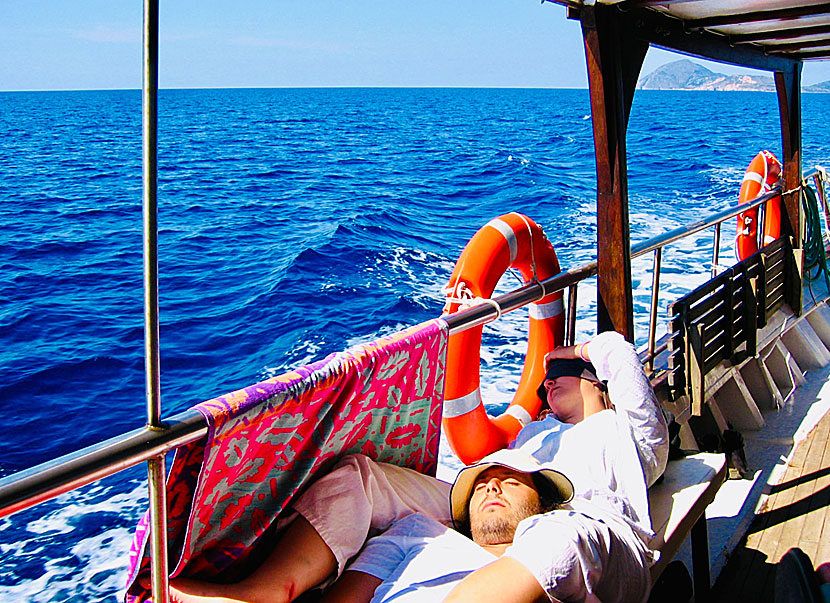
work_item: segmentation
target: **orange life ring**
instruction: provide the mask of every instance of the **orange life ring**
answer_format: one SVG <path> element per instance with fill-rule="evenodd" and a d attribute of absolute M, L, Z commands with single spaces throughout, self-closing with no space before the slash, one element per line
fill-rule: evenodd
<path fill-rule="evenodd" d="M 563 295 L 560 290 L 529 305 L 530 320 L 527 352 L 521 379 L 513 399 L 505 413 L 495 418 L 488 416 L 483 405 L 480 390 L 480 350 L 483 326 L 479 326 L 451 335 L 448 344 L 443 415 L 443 429 L 453 450 L 460 460 L 466 464 L 478 461 L 489 453 L 507 446 L 516 436 L 522 427 L 538 415 L 542 406 L 536 391 L 545 374 L 544 355 L 564 341 L 564 318 Z M 461 298 L 490 298 L 500 278 L 510 266 L 519 270 L 525 282 L 547 279 L 561 271 L 554 249 L 539 226 L 529 218 L 517 213 L 508 213 L 492 220 L 475 234 L 464 249 L 450 277 L 446 313 L 458 312 L 462 303 Z"/>
<path fill-rule="evenodd" d="M 739 195 L 739 204 L 744 204 L 767 192 L 780 183 L 781 173 L 781 164 L 771 151 L 764 151 L 759 152 L 751 162 L 744 176 Z M 739 260 L 743 260 L 758 251 L 758 208 L 738 214 L 736 248 Z M 764 234 L 763 247 L 780 237 L 781 225 L 781 197 L 777 196 L 766 202 L 765 207 Z"/>

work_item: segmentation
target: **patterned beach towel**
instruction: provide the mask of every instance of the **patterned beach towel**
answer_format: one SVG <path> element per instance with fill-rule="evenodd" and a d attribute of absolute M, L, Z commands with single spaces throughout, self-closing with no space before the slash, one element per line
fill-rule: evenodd
<path fill-rule="evenodd" d="M 250 566 L 270 550 L 277 518 L 316 473 L 327 470 L 342 454 L 361 452 L 373 458 L 433 475 L 436 471 L 447 337 L 446 322 L 436 319 L 347 351 L 331 355 L 318 362 L 196 406 L 210 424 L 207 438 L 177 450 L 168 479 L 168 539 L 171 574 L 235 581 L 250 571 Z M 131 551 L 126 602 L 131 603 L 150 601 L 152 597 L 135 581 L 138 575 L 149 570 L 148 548 L 149 522 L 147 513 L 137 526 Z"/>

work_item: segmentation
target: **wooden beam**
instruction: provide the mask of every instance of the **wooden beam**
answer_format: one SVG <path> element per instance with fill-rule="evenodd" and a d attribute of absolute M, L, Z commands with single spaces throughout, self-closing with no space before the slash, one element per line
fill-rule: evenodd
<path fill-rule="evenodd" d="M 782 138 L 783 185 L 784 191 L 794 191 L 783 195 L 785 214 L 782 218 L 782 234 L 789 234 L 792 238 L 794 251 L 802 248 L 801 235 L 804 219 L 800 206 L 800 193 L 798 189 L 802 180 L 801 150 L 801 112 L 800 108 L 801 62 L 792 69 L 784 72 L 775 72 L 775 80 L 778 99 Z M 801 287 L 793 295 L 796 299 L 788 300 L 794 312 L 799 315 L 801 311 Z M 796 271 L 801 274 L 802 267 L 799 265 Z"/>
<path fill-rule="evenodd" d="M 723 15 L 685 21 L 686 27 L 692 29 L 749 23 L 773 20 L 787 20 L 830 13 L 830 3 L 825 3 L 814 5 L 752 12 L 727 15 Z"/>
<path fill-rule="evenodd" d="M 638 76 L 648 49 L 648 43 L 634 38 L 630 29 L 620 22 L 616 8 L 599 5 L 586 5 L 581 9 L 580 14 L 585 45 L 593 123 L 597 176 L 597 250 L 598 272 L 598 331 L 616 330 L 632 342 L 634 334 L 628 202 L 625 134 Z"/>
<path fill-rule="evenodd" d="M 731 45 L 728 37 L 705 30 L 689 31 L 681 20 L 651 9 L 645 9 L 631 6 L 629 10 L 621 10 L 617 7 L 617 17 L 621 26 L 628 29 L 638 38 L 656 46 L 702 58 L 739 66 L 771 71 L 788 71 L 799 61 L 780 55 L 768 55 L 759 47 L 747 44 L 735 46 Z M 630 6 L 627 1 L 624 6 Z"/>
<path fill-rule="evenodd" d="M 698 0 L 628 0 L 622 4 L 624 4 L 626 8 L 631 7 L 666 6 L 696 1 Z"/>
<path fill-rule="evenodd" d="M 830 58 L 830 49 L 823 50 L 809 51 L 799 52 L 794 55 L 800 60 L 809 59 L 817 59 Z"/>
<path fill-rule="evenodd" d="M 822 25 L 811 26 L 798 28 L 774 29 L 750 33 L 729 35 L 728 38 L 730 42 L 735 44 L 795 39 L 805 36 L 820 35 L 824 35 L 830 33 L 830 24 L 824 24 Z"/>
<path fill-rule="evenodd" d="M 774 53 L 791 52 L 799 50 L 826 47 L 830 46 L 830 38 L 822 38 L 805 41 L 784 43 L 765 47 L 768 53 Z"/>

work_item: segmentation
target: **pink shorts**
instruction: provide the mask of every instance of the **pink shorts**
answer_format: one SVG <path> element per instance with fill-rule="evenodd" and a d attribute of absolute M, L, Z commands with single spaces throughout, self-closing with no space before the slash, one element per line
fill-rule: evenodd
<path fill-rule="evenodd" d="M 329 473 L 321 477 L 307 489 L 294 504 L 294 510 L 301 514 L 317 531 L 337 558 L 339 577 L 349 560 L 360 551 L 368 537 L 384 531 L 395 521 L 413 513 L 418 512 L 452 528 L 449 501 L 450 484 L 412 470 L 385 463 L 378 463 L 362 455 L 349 455 L 342 458 Z"/>

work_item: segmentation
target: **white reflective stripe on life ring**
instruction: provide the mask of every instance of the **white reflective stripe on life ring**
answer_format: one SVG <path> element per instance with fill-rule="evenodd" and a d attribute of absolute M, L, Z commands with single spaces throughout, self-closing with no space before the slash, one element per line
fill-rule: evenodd
<path fill-rule="evenodd" d="M 542 320 L 554 317 L 560 315 L 564 310 L 563 298 L 558 299 L 544 304 L 533 303 L 528 306 L 530 319 Z"/>
<path fill-rule="evenodd" d="M 490 221 L 487 225 L 492 227 L 499 231 L 504 237 L 508 243 L 510 255 L 510 265 L 514 262 L 517 256 L 518 246 L 515 233 L 510 225 L 497 218 Z"/>
<path fill-rule="evenodd" d="M 522 426 L 526 426 L 533 420 L 529 413 L 523 407 L 518 404 L 514 404 L 509 406 L 505 413 L 513 417 L 519 421 Z"/>
<path fill-rule="evenodd" d="M 764 179 L 762 175 L 751 171 L 744 174 L 743 182 L 751 181 L 760 184 L 764 184 Z"/>
<path fill-rule="evenodd" d="M 764 245 L 768 245 L 776 240 L 775 238 L 769 235 L 765 235 L 763 241 Z"/>
<path fill-rule="evenodd" d="M 452 418 L 464 415 L 476 409 L 482 402 L 480 389 L 477 389 L 463 397 L 452 399 L 445 399 L 443 405 L 443 409 L 442 413 L 444 418 Z"/>

